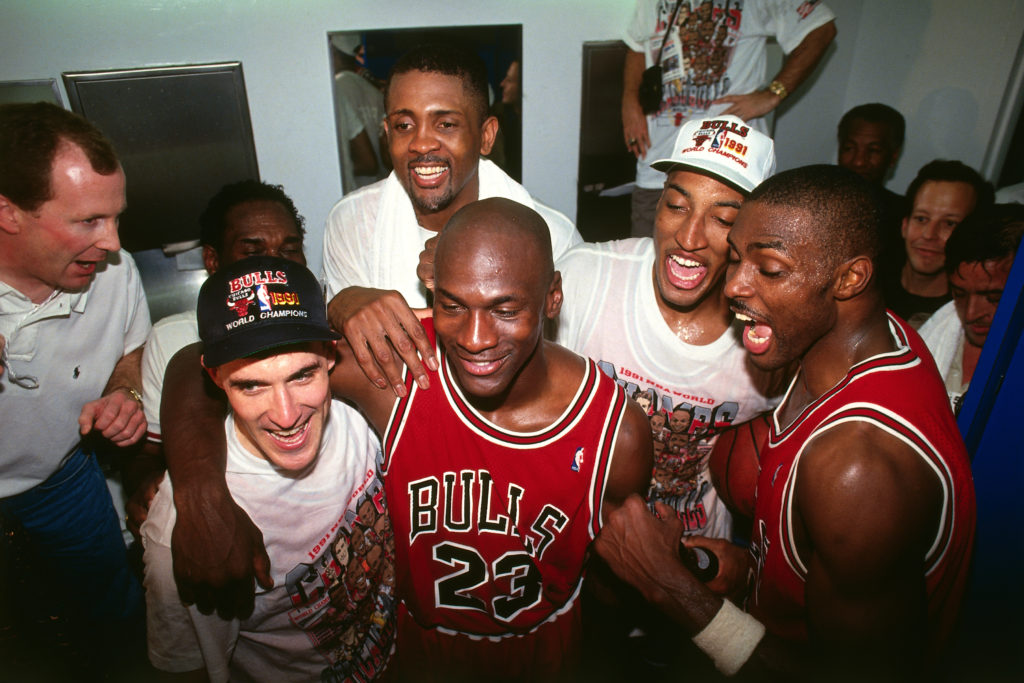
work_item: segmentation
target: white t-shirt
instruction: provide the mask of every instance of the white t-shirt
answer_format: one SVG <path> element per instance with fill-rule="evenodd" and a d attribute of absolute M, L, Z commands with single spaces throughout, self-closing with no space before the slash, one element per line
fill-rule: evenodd
<path fill-rule="evenodd" d="M 382 93 L 359 74 L 349 71 L 342 71 L 334 76 L 334 97 L 340 159 L 342 164 L 342 174 L 343 188 L 345 193 L 374 182 L 385 175 L 379 148 L 381 126 L 385 113 Z M 365 130 L 380 168 L 378 176 L 358 176 L 354 175 L 349 142 Z"/>
<path fill-rule="evenodd" d="M 0 333 L 6 338 L 5 371 L 0 380 L 0 497 L 16 495 L 44 481 L 58 469 L 80 440 L 78 418 L 84 404 L 100 398 L 118 360 L 143 344 L 150 330 L 150 317 L 139 273 L 130 255 L 124 250 L 109 254 L 86 289 L 73 293 L 58 291 L 38 306 L 14 288 L 0 281 Z"/>
<path fill-rule="evenodd" d="M 199 341 L 197 313 L 193 310 L 167 316 L 154 324 L 150 335 L 143 352 L 142 365 L 143 403 L 148 424 L 146 437 L 153 442 L 161 442 L 160 415 L 160 406 L 164 377 L 168 363 L 175 353 L 184 347 Z"/>
<path fill-rule="evenodd" d="M 426 240 L 438 234 L 420 227 L 416 219 L 411 201 L 393 172 L 385 179 L 345 196 L 330 211 L 325 230 L 324 263 L 328 299 L 349 285 L 399 290 L 411 307 L 427 306 L 426 291 L 416 274 L 420 253 Z M 525 189 L 489 160 L 481 159 L 478 166 L 480 198 L 505 197 L 534 208 L 546 221 L 551 232 L 552 249 L 556 259 L 573 245 L 581 243 L 582 239 L 571 221 L 563 214 L 533 200 Z"/>
<path fill-rule="evenodd" d="M 956 312 L 954 302 L 950 301 L 941 307 L 924 322 L 918 331 L 933 357 L 945 384 L 952 408 L 956 412 L 962 399 L 968 388 L 969 382 L 963 382 L 962 375 L 963 365 L 962 361 L 965 341 L 963 326 Z"/>
<path fill-rule="evenodd" d="M 684 343 L 670 329 L 659 310 L 653 280 L 654 246 L 651 238 L 638 238 L 580 246 L 573 249 L 556 264 L 562 275 L 564 301 L 558 321 L 557 342 L 596 361 L 602 370 L 617 380 L 648 412 L 655 441 L 655 467 L 649 498 L 662 501 L 679 511 L 689 533 L 721 538 L 731 537 L 731 516 L 712 488 L 707 467 L 708 457 L 719 430 L 731 424 L 744 422 L 776 405 L 780 397 L 765 398 L 770 377 L 753 369 L 740 340 L 740 328 L 737 324 L 712 343 L 701 346 Z M 691 414 L 686 426 L 682 411 Z"/>
<path fill-rule="evenodd" d="M 810 32 L 834 19 L 834 15 L 825 4 L 795 0 L 713 0 L 708 16 L 702 16 L 704 0 L 682 0 L 674 30 L 670 30 L 660 61 L 663 71 L 663 97 L 661 109 L 647 117 L 651 147 L 637 165 L 637 187 L 661 190 L 666 175 L 649 167 L 653 161 L 671 156 L 672 147 L 680 126 L 687 120 L 722 113 L 729 105 L 710 106 L 712 101 L 726 95 L 747 94 L 767 86 L 766 40 L 773 36 L 787 54 L 797 47 Z M 646 68 L 654 64 L 677 0 L 638 0 L 631 23 L 623 39 L 631 50 L 644 53 Z M 768 133 L 764 120 L 760 118 L 748 122 L 762 132 Z"/>
<path fill-rule="evenodd" d="M 357 410 L 333 400 L 318 459 L 300 477 L 284 476 L 269 463 L 246 450 L 238 440 L 231 415 L 224 421 L 228 445 L 226 480 L 233 498 L 261 529 L 270 559 L 274 589 L 257 589 L 254 613 L 247 619 L 229 621 L 182 606 L 175 587 L 169 546 L 176 517 L 170 480 L 165 477 L 151 505 L 142 533 L 145 547 L 148 636 L 151 663 L 161 670 L 181 672 L 206 667 L 212 681 L 344 680 L 367 680 L 384 667 L 394 646 L 394 542 L 379 473 L 379 442 Z"/>

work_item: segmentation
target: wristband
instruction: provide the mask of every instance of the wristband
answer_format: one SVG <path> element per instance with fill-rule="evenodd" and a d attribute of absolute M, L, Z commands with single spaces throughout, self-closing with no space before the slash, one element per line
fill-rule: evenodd
<path fill-rule="evenodd" d="M 115 387 L 113 391 L 122 390 L 126 391 L 140 406 L 144 406 L 143 400 L 142 396 L 140 392 L 134 388 L 126 385 L 120 385 L 122 386 Z"/>
<path fill-rule="evenodd" d="M 738 672 L 750 657 L 765 633 L 765 627 L 756 618 L 741 610 L 729 600 L 723 600 L 722 606 L 715 616 L 702 631 L 692 638 L 695 645 L 711 658 L 718 670 L 728 677 Z"/>

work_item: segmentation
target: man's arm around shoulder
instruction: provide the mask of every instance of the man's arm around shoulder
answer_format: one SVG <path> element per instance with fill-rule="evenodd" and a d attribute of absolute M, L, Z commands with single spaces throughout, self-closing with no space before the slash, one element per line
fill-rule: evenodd
<path fill-rule="evenodd" d="M 270 564 L 261 533 L 248 516 L 232 499 L 224 479 L 227 447 L 224 425 L 226 399 L 207 379 L 201 365 L 201 345 L 197 343 L 181 349 L 171 360 L 166 371 L 161 407 L 164 453 L 173 486 L 177 517 L 172 537 L 175 576 L 183 602 L 196 604 L 204 613 L 215 609 L 223 616 L 246 616 L 252 612 L 254 601 L 254 577 L 264 587 L 271 587 Z"/>

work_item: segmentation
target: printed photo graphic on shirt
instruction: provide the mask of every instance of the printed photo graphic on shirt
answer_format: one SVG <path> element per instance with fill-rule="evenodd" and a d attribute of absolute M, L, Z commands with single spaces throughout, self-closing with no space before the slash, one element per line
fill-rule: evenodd
<path fill-rule="evenodd" d="M 657 12 L 658 21 L 648 44 L 653 62 L 663 39 L 666 43 L 662 52 L 663 84 L 663 99 L 661 112 L 668 110 L 677 114 L 672 123 L 677 126 L 697 112 L 706 110 L 712 101 L 729 91 L 730 82 L 726 75 L 739 34 L 744 3 L 740 0 L 682 0 L 673 26 L 667 26 L 677 5 L 677 0 L 660 0 Z"/>
<path fill-rule="evenodd" d="M 381 485 L 371 470 L 366 476 L 374 481 L 361 495 L 354 508 L 350 506 L 342 517 L 308 551 L 310 561 L 298 565 L 286 574 L 286 588 L 294 608 L 288 613 L 291 622 L 306 633 L 314 647 L 330 663 L 320 678 L 325 681 L 368 681 L 375 677 L 387 661 L 394 641 L 395 576 L 394 563 L 394 539 Z"/>
<path fill-rule="evenodd" d="M 708 495 L 715 495 L 708 471 L 710 453 L 719 433 L 734 423 L 740 412 L 740 404 L 735 401 L 725 401 L 659 385 L 626 368 L 619 368 L 606 361 L 598 361 L 598 367 L 624 388 L 628 396 L 640 405 L 648 416 L 653 442 L 653 463 L 652 479 L 648 494 L 649 501 L 660 501 L 676 510 L 688 533 L 703 533 L 709 524 Z"/>

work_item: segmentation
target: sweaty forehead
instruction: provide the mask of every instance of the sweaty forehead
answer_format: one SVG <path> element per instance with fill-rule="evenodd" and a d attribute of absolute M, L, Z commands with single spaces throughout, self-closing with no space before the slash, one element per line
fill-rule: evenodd
<path fill-rule="evenodd" d="M 741 208 L 730 234 L 730 242 L 739 249 L 771 248 L 788 253 L 806 246 L 817 246 L 818 241 L 811 213 L 798 207 L 747 200 Z"/>
<path fill-rule="evenodd" d="M 413 70 L 393 76 L 386 93 L 386 108 L 389 115 L 402 111 L 419 111 L 438 107 L 467 113 L 473 109 L 473 98 L 462 76 L 430 71 Z"/>
<path fill-rule="evenodd" d="M 532 290 L 534 285 L 541 280 L 540 258 L 534 245 L 529 240 L 519 239 L 494 225 L 482 229 L 464 230 L 440 240 L 435 256 L 435 273 L 438 288 L 453 293 L 470 289 L 484 284 L 493 292 L 501 291 L 502 295 L 520 295 Z"/>

